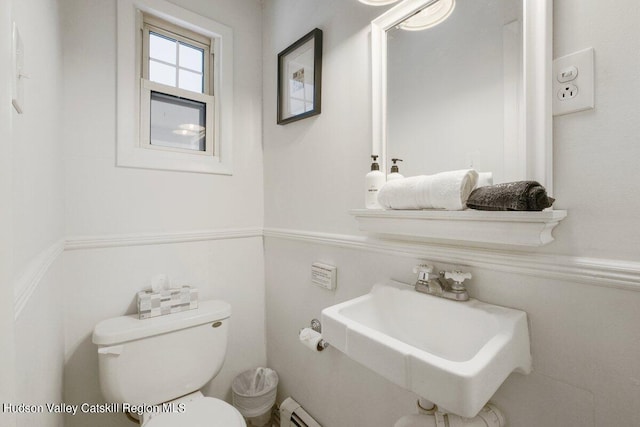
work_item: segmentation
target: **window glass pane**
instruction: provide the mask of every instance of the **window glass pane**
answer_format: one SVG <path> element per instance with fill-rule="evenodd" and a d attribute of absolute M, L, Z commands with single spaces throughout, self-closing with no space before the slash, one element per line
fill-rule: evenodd
<path fill-rule="evenodd" d="M 202 74 L 196 73 L 182 69 L 179 69 L 179 83 L 178 87 L 182 89 L 202 93 L 203 91 L 203 81 Z"/>
<path fill-rule="evenodd" d="M 149 34 L 149 56 L 154 59 L 176 65 L 177 61 L 177 56 L 176 41 L 158 34 L 151 32 Z"/>
<path fill-rule="evenodd" d="M 204 52 L 203 50 L 186 44 L 180 43 L 179 46 L 179 66 L 183 68 L 187 68 L 191 70 L 195 71 L 199 73 L 204 73 L 203 66 L 203 58 Z"/>
<path fill-rule="evenodd" d="M 176 87 L 176 74 L 177 70 L 175 66 L 168 65 L 154 61 L 155 60 L 149 60 L 149 80 L 174 87 Z"/>
<path fill-rule="evenodd" d="M 152 145 L 166 147 L 178 148 L 199 151 L 205 151 L 206 104 L 199 102 L 160 93 L 151 92 L 151 127 L 150 132 Z"/>

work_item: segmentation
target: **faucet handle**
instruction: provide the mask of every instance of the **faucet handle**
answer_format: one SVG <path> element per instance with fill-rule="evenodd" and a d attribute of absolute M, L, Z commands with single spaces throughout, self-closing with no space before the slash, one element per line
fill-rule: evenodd
<path fill-rule="evenodd" d="M 433 272 L 433 266 L 428 264 L 419 264 L 413 268 L 413 273 L 415 273 L 417 274 L 422 272 L 431 273 Z"/>
<path fill-rule="evenodd" d="M 417 274 L 418 274 L 418 281 L 422 281 L 425 282 L 429 280 L 429 276 L 432 272 L 433 270 L 433 266 L 428 264 L 419 264 L 413 268 L 413 272 Z"/>
<path fill-rule="evenodd" d="M 445 278 L 448 279 L 452 279 L 455 284 L 463 285 L 462 284 L 466 279 L 471 279 L 472 277 L 471 273 L 467 272 L 463 272 L 459 270 L 454 270 L 456 271 L 449 272 L 445 272 Z"/>

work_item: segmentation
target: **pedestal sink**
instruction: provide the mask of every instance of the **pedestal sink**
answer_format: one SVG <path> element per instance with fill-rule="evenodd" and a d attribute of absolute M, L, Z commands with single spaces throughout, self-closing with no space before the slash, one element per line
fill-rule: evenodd
<path fill-rule="evenodd" d="M 389 280 L 375 285 L 368 294 L 324 309 L 322 313 L 323 336 L 332 346 L 391 381 L 437 404 L 441 410 L 465 417 L 474 417 L 513 371 L 526 374 L 532 371 L 527 316 L 525 312 L 489 304 L 473 299 L 465 302 L 458 302 L 416 292 L 410 285 Z"/>

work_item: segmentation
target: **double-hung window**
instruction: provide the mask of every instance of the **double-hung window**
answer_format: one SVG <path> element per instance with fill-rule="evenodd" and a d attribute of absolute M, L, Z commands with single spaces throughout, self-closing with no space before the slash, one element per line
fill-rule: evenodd
<path fill-rule="evenodd" d="M 154 149 L 168 150 L 212 156 L 216 153 L 214 133 L 214 105 L 211 40 L 206 37 L 149 15 L 145 14 L 142 35 L 142 45 L 141 114 L 140 143 L 142 147 Z"/>
<path fill-rule="evenodd" d="M 117 7 L 117 148 L 117 166 L 174 171 L 232 175 L 233 83 L 233 32 L 231 28 L 207 17 L 182 8 L 166 0 L 117 0 Z"/>

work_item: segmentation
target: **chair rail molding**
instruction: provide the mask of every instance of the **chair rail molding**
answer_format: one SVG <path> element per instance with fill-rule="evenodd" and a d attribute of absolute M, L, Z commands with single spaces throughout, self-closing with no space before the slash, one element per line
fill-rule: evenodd
<path fill-rule="evenodd" d="M 18 277 L 14 284 L 14 319 L 18 319 L 22 311 L 26 306 L 29 300 L 34 293 L 42 279 L 64 249 L 65 243 L 64 239 L 60 239 L 54 243 L 36 256 L 31 260 L 25 269 Z"/>
<path fill-rule="evenodd" d="M 602 287 L 636 291 L 640 291 L 640 262 L 634 262 L 610 259 L 577 257 L 562 255 L 552 255 L 529 252 L 521 252 L 504 249 L 493 249 L 453 246 L 423 242 L 382 240 L 370 237 L 274 228 L 265 228 L 264 237 L 327 245 L 343 248 L 368 251 L 390 255 L 427 259 L 434 262 L 466 265 L 472 267 L 558 280 L 563 280 Z"/>
<path fill-rule="evenodd" d="M 636 291 L 640 291 L 640 262 L 521 252 L 499 249 L 488 249 L 409 241 L 391 241 L 362 236 L 273 228 L 250 227 L 180 232 L 140 233 L 130 234 L 91 236 L 75 236 L 58 240 L 33 258 L 14 282 L 14 319 L 18 318 L 47 272 L 63 251 L 179 243 L 264 237 L 281 239 L 407 257 L 428 259 L 435 262 L 464 264 L 473 267 L 538 277 L 569 281 L 603 287 Z"/>
<path fill-rule="evenodd" d="M 262 227 L 250 227 L 248 228 L 230 228 L 206 230 L 198 230 L 182 232 L 161 232 L 121 234 L 88 236 L 73 236 L 67 237 L 65 245 L 65 250 L 71 250 L 148 245 L 180 243 L 202 241 L 258 237 L 262 237 Z"/>
<path fill-rule="evenodd" d="M 14 319 L 17 319 L 32 297 L 41 281 L 51 266 L 64 251 L 103 248 L 183 243 L 192 242 L 263 237 L 263 231 L 262 227 L 251 227 L 249 228 L 235 228 L 178 232 L 140 233 L 91 236 L 73 236 L 60 239 L 33 258 L 14 282 Z"/>

